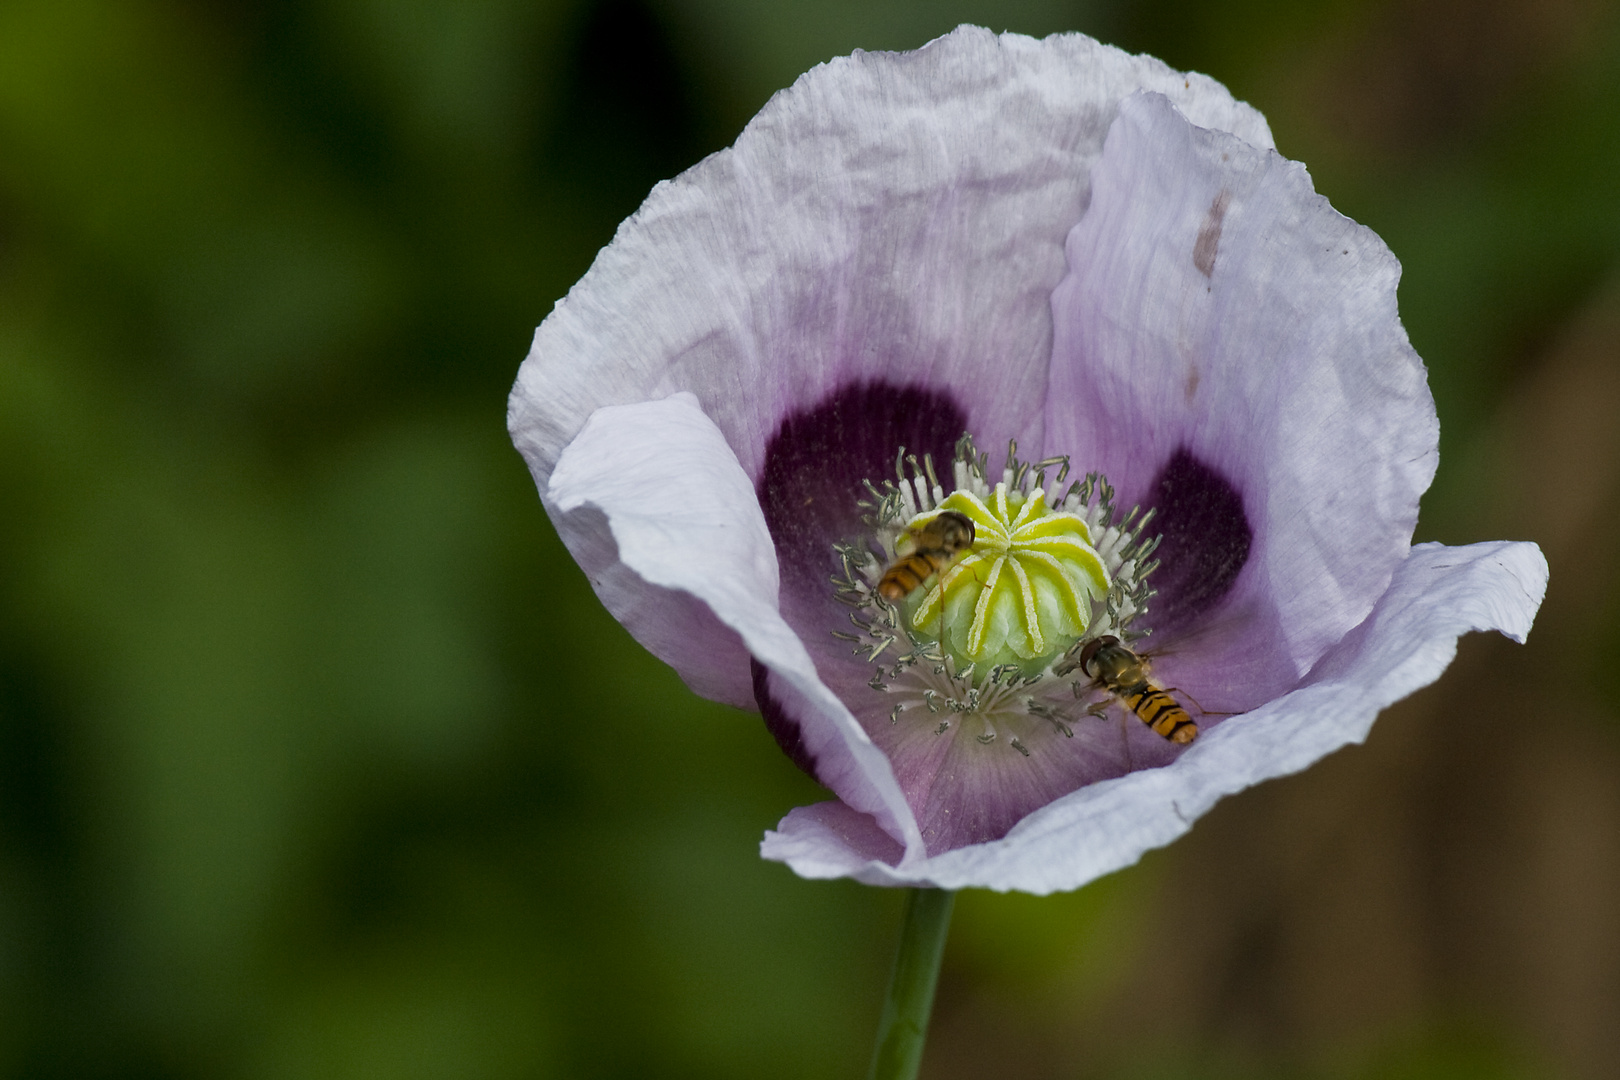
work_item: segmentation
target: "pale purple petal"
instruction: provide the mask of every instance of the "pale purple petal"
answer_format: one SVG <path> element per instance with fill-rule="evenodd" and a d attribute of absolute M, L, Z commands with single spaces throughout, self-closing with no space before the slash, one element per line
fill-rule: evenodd
<path fill-rule="evenodd" d="M 761 844 L 764 857 L 785 860 L 804 876 L 852 876 L 872 884 L 926 884 L 949 888 L 976 886 L 1044 893 L 1073 888 L 1135 862 L 1144 852 L 1175 840 L 1218 800 L 1261 781 L 1301 770 L 1339 747 L 1364 740 L 1379 711 L 1438 678 L 1456 654 L 1456 639 L 1464 632 L 1493 629 L 1522 642 L 1543 597 L 1547 579 L 1546 561 L 1534 544 L 1499 542 L 1457 547 L 1426 544 L 1415 547 L 1368 618 L 1326 654 L 1298 689 L 1202 736 L 1174 764 L 1086 787 L 1027 816 L 1002 840 L 959 849 L 899 867 L 866 854 L 857 827 L 827 828 L 824 815 L 795 811 Z"/>
<path fill-rule="evenodd" d="M 1160 505 L 1165 540 L 1151 623 L 1171 651 L 1158 670 L 1214 709 L 1245 708 L 1287 689 L 1372 608 L 1407 551 L 1420 497 L 1435 472 L 1438 427 L 1422 364 L 1410 346 L 1395 309 L 1399 264 L 1376 235 L 1339 214 L 1313 189 L 1305 167 L 1222 133 L 1196 128 L 1160 95 L 1142 94 L 1125 100 L 1093 174 L 1092 205 L 1068 238 L 1069 274 L 1054 293 L 1055 344 L 1046 444 L 1107 473 L 1126 504 Z M 1210 503 L 1233 495 L 1252 535 L 1247 542 Z"/>
<path fill-rule="evenodd" d="M 1096 167 L 1092 205 L 1068 239 L 1069 274 L 1051 301 L 1057 324 L 1044 449 L 1110 475 L 1124 504 L 1155 504 L 1163 534 L 1151 641 L 1161 680 L 1199 702 L 1207 729 L 1292 687 L 1325 646 L 1364 617 L 1406 551 L 1420 495 L 1433 473 L 1437 427 L 1421 364 L 1408 345 L 1393 306 L 1396 263 L 1376 237 L 1336 213 L 1312 190 L 1303 169 L 1269 151 L 1193 126 L 1161 95 L 1128 97 Z M 821 675 L 890 758 L 931 852 L 1002 836 L 1025 814 L 1087 784 L 1172 761 L 1178 750 L 1138 724 L 1086 722 L 1071 739 L 1045 729 L 1024 736 L 1033 754 L 1021 758 L 919 722 L 891 723 L 892 700 L 867 686 L 874 670 L 829 635 L 846 617 L 827 588 L 837 524 L 851 520 L 852 495 L 826 522 L 818 517 L 863 476 L 885 475 L 893 446 L 942 453 L 959 421 L 906 432 L 870 404 L 900 402 L 897 415 L 915 418 L 957 413 L 912 391 L 862 391 L 858 399 L 796 413 L 768 448 L 760 492 L 785 570 L 783 612 L 816 658 Z M 797 720 L 762 692 L 766 720 L 791 754 Z M 840 459 L 831 430 L 883 435 Z M 797 439 L 817 447 L 817 454 L 794 453 Z"/>
<path fill-rule="evenodd" d="M 549 480 L 548 503 L 563 522 L 582 512 L 604 516 L 622 564 L 654 589 L 635 589 L 645 612 L 652 606 L 647 596 L 686 594 L 702 602 L 745 643 L 748 651 L 777 678 L 776 687 L 800 714 L 814 718 L 803 730 L 805 746 L 823 782 L 852 807 L 875 817 L 887 832 L 920 847 L 917 828 L 887 762 L 839 700 L 820 681 L 805 647 L 777 611 L 778 574 L 775 551 L 751 485 L 723 436 L 690 394 L 676 394 L 665 400 L 599 409 L 565 450 Z M 602 598 L 613 611 L 616 598 L 611 592 Z"/>
<path fill-rule="evenodd" d="M 1164 92 L 1197 121 L 1269 146 L 1265 120 L 1213 81 L 1070 34 L 1036 41 L 966 26 L 913 53 L 860 53 L 821 65 L 771 100 L 732 146 L 657 188 L 538 331 L 512 393 L 508 425 L 542 487 L 557 457 L 594 409 L 691 391 L 721 429 L 750 477 L 759 480 L 766 445 L 783 417 L 854 385 L 924 386 L 956 398 L 987 445 L 1037 436 L 1051 346 L 1050 293 L 1064 272 L 1063 240 L 1088 198 L 1088 176 L 1121 98 L 1142 86 Z M 993 366 L 997 385 L 986 387 L 986 366 Z"/>

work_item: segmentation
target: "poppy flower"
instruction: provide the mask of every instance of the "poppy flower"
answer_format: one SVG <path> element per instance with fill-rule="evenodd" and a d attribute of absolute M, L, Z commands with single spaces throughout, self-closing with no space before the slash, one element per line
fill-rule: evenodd
<path fill-rule="evenodd" d="M 1070 34 L 1038 40 L 964 27 L 910 54 L 860 53 L 820 66 L 774 97 L 731 146 L 656 189 L 538 330 L 511 396 L 508 424 L 558 532 L 611 613 L 701 695 L 759 712 L 783 750 L 836 797 L 789 813 L 761 848 L 807 877 L 851 876 L 868 883 L 1051 891 L 1076 887 L 1174 839 L 1218 799 L 1364 738 L 1378 710 L 1440 676 L 1465 631 L 1494 628 L 1522 640 L 1545 591 L 1546 565 L 1534 544 L 1410 545 L 1420 499 L 1437 466 L 1438 423 L 1424 372 L 1397 315 L 1398 262 L 1376 235 L 1332 210 L 1301 166 L 1275 153 L 1264 118 L 1213 81 Z"/>

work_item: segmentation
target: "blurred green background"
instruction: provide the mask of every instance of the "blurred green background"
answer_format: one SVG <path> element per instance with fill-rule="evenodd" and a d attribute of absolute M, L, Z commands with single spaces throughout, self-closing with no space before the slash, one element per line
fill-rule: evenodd
<path fill-rule="evenodd" d="M 768 96 L 815 63 L 856 48 L 911 48 L 965 20 L 1036 35 L 1073 29 L 1216 76 L 1269 115 L 1282 152 L 1305 161 L 1334 205 L 1380 232 L 1403 261 L 1402 316 L 1431 369 L 1445 434 L 1422 537 L 1540 539 L 1553 562 L 1553 589 L 1529 647 L 1470 638 L 1447 679 L 1384 717 L 1369 745 L 1225 803 L 1180 844 L 1079 893 L 1046 899 L 968 892 L 959 901 L 925 1075 L 941 1077 L 1316 1078 L 1610 1077 L 1620 1072 L 1620 598 L 1613 571 L 1620 506 L 1620 11 L 1602 0 L 1337 0 L 1309 7 L 1270 0 L 883 0 L 761 3 L 736 0 L 0 0 L 0 1074 L 21 1078 L 851 1077 L 864 1073 L 901 897 L 845 883 L 806 883 L 755 856 L 761 830 L 818 793 L 777 751 L 756 718 L 697 700 L 607 618 L 558 544 L 503 426 L 504 398 L 533 329 L 653 184 L 728 143 Z"/>

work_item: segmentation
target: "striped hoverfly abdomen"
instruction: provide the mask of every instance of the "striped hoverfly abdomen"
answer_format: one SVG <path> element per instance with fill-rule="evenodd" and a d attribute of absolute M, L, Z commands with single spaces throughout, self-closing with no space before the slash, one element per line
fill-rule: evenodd
<path fill-rule="evenodd" d="M 891 604 L 897 604 L 958 556 L 971 548 L 975 537 L 975 527 L 971 518 L 957 511 L 946 510 L 906 531 L 913 545 L 909 553 L 898 557 L 885 571 L 876 588 L 877 594 Z"/>
<path fill-rule="evenodd" d="M 1172 743 L 1185 744 L 1192 742 L 1198 735 L 1198 727 L 1189 714 L 1171 694 L 1151 681 L 1148 661 L 1112 635 L 1104 635 L 1087 643 L 1079 655 L 1079 667 L 1101 688 L 1116 698 L 1154 732 Z"/>

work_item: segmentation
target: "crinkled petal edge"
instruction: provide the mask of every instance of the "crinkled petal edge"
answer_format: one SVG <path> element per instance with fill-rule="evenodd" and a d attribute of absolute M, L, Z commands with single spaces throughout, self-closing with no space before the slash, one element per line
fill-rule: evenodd
<path fill-rule="evenodd" d="M 1489 542 L 1460 547 L 1426 544 L 1414 547 L 1369 617 L 1326 654 L 1297 689 L 1245 715 L 1218 725 L 1169 767 L 1139 772 L 1083 788 L 1027 816 L 999 841 L 956 849 L 927 859 L 897 862 L 898 844 L 883 852 L 878 829 L 850 808 L 828 803 L 794 809 L 762 842 L 761 853 L 808 878 L 852 877 L 867 884 L 893 886 L 979 887 L 1044 894 L 1071 889 L 1134 863 L 1147 851 L 1177 839 L 1218 800 L 1264 780 L 1297 772 L 1344 745 L 1363 742 L 1380 710 L 1435 681 L 1455 657 L 1458 637 L 1469 631 L 1495 630 L 1523 642 L 1545 593 L 1549 568 L 1533 542 Z"/>

